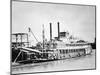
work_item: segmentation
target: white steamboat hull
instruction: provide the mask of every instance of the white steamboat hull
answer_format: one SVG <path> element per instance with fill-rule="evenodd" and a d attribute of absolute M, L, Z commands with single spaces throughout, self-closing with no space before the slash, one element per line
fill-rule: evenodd
<path fill-rule="evenodd" d="M 84 56 L 90 54 L 91 54 L 92 50 L 91 46 L 90 45 L 84 46 L 73 47 L 59 48 L 55 50 L 54 51 L 51 55 L 50 53 L 48 58 L 51 59 L 58 59 L 71 58 L 82 56 Z"/>

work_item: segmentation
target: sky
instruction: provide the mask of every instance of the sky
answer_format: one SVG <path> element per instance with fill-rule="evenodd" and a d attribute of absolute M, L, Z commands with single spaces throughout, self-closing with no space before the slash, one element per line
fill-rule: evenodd
<path fill-rule="evenodd" d="M 45 3 L 29 2 L 21 2 L 13 1 L 12 4 L 12 33 L 16 33 L 20 32 L 20 33 L 22 32 L 27 33 L 28 31 L 28 27 L 30 27 L 38 41 L 41 41 L 42 39 L 42 30 L 43 30 L 42 26 L 44 25 L 45 32 L 45 36 L 47 39 L 48 41 L 50 38 L 50 26 L 49 24 L 51 21 L 52 25 L 52 30 L 53 34 L 52 32 L 53 37 L 57 36 L 58 35 L 57 31 L 58 33 L 57 26 L 57 22 L 60 22 L 60 31 L 69 31 L 70 33 L 71 34 L 76 37 L 80 38 L 86 41 L 93 42 L 94 42 L 95 34 L 95 6 L 83 6 L 77 5 L 61 4 L 57 4 Z M 33 38 L 35 37 L 31 37 L 32 41 L 35 42 L 37 41 Z"/>

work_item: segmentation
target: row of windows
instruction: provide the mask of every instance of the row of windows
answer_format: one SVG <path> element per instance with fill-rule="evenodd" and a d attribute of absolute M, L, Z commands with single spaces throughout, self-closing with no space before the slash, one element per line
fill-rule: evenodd
<path fill-rule="evenodd" d="M 58 50 L 59 52 L 65 54 L 63 53 L 67 54 L 66 53 L 74 52 L 85 51 L 85 49 L 65 49 L 67 50 L 63 49 L 62 50 Z"/>
<path fill-rule="evenodd" d="M 83 46 L 88 44 L 66 44 L 66 46 Z"/>

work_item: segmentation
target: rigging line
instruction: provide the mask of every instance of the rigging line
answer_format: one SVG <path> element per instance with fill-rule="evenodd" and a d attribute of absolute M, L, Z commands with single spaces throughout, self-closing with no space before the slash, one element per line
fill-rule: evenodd
<path fill-rule="evenodd" d="M 30 27 L 29 28 L 29 32 L 31 32 L 34 37 L 35 38 L 37 42 L 39 42 L 32 31 Z M 42 48 L 41 44 L 40 45 Z"/>
<path fill-rule="evenodd" d="M 29 29 L 29 33 L 30 31 L 36 40 L 38 43 L 38 41 L 31 29 L 30 27 Z"/>

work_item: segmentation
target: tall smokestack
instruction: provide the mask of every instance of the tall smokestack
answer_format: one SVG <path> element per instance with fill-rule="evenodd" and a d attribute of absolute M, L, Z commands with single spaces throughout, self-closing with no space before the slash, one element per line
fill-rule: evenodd
<path fill-rule="evenodd" d="M 60 33 L 59 22 L 57 22 L 58 26 L 58 41 L 60 37 Z"/>
<path fill-rule="evenodd" d="M 52 42 L 52 23 L 50 23 L 50 39 Z"/>

